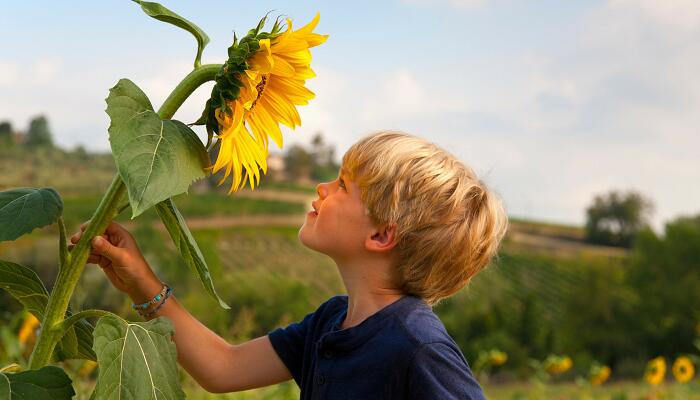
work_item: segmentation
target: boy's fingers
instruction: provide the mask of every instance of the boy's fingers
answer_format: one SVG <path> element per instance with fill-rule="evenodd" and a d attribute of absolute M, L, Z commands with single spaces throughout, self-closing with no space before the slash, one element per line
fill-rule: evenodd
<path fill-rule="evenodd" d="M 93 239 L 92 243 L 94 252 L 109 259 L 113 261 L 117 261 L 121 258 L 122 252 L 121 254 L 120 249 L 112 245 L 107 239 L 102 236 L 98 236 Z"/>
<path fill-rule="evenodd" d="M 112 221 L 106 228 L 104 232 L 105 234 L 110 235 L 116 235 L 121 234 L 125 232 L 127 232 L 125 228 L 123 226 L 116 222 Z"/>
<path fill-rule="evenodd" d="M 101 256 L 92 254 L 88 257 L 87 262 L 89 264 L 94 264 L 99 265 L 99 263 Z"/>

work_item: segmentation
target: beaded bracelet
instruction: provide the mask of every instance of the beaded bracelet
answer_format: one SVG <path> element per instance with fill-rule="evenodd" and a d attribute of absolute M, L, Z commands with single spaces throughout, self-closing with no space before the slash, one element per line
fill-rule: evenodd
<path fill-rule="evenodd" d="M 161 292 L 155 296 L 150 300 L 144 303 L 140 304 L 132 304 L 132 309 L 137 310 L 144 310 L 148 308 L 151 304 L 155 304 L 161 300 L 166 293 L 170 288 L 167 284 L 163 283 L 163 286 Z"/>
<path fill-rule="evenodd" d="M 172 292 L 172 290 L 169 286 L 163 298 L 163 299 L 161 303 L 157 305 L 154 309 L 144 314 L 141 310 L 137 310 L 137 311 L 142 317 L 146 318 L 151 316 L 158 312 L 161 307 L 166 303 L 167 299 L 171 296 Z"/>

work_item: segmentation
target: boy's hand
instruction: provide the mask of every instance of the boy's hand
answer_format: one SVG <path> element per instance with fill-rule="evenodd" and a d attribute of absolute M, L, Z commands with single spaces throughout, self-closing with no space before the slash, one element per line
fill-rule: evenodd
<path fill-rule="evenodd" d="M 114 286 L 119 290 L 129 295 L 136 303 L 145 299 L 149 299 L 160 291 L 162 287 L 161 282 L 153 272 L 142 255 L 134 238 L 127 230 L 116 222 L 112 222 L 106 229 L 103 235 L 93 238 L 91 252 L 86 263 L 96 264 L 100 266 Z M 70 239 L 72 245 L 68 245 L 71 250 L 80 239 L 87 225 L 87 221 L 80 226 L 81 231 L 73 235 Z"/>

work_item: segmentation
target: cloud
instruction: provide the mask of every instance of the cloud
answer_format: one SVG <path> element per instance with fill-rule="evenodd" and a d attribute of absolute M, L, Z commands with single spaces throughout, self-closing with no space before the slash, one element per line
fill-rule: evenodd
<path fill-rule="evenodd" d="M 466 9 L 474 8 L 482 6 L 487 3 L 487 0 L 401 0 L 406 4 L 412 5 L 429 6 L 433 6 L 437 7 L 442 6 L 447 6 L 452 8 L 461 10 Z"/>
<path fill-rule="evenodd" d="M 0 87 L 9 86 L 13 85 L 20 77 L 19 70 L 20 72 L 20 66 L 16 62 L 0 60 Z"/>

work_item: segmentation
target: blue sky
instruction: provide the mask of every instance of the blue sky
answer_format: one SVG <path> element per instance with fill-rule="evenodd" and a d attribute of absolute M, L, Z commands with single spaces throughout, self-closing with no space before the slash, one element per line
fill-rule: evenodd
<path fill-rule="evenodd" d="M 313 66 L 319 75 L 308 83 L 318 96 L 309 106 L 301 107 L 302 127 L 285 134 L 286 143 L 308 143 L 314 132 L 321 130 L 328 141 L 336 145 L 339 155 L 361 136 L 380 129 L 399 129 L 434 141 L 474 168 L 501 195 L 511 215 L 550 221 L 583 223 L 585 209 L 594 195 L 612 189 L 636 189 L 655 201 L 654 225 L 658 228 L 670 218 L 700 212 L 700 134 L 700 83 L 696 76 L 700 66 L 700 3 L 694 0 L 524 1 L 470 0 L 428 0 L 325 2 L 258 1 L 251 2 L 207 1 L 168 1 L 165 5 L 198 24 L 211 38 L 202 61 L 222 63 L 234 31 L 245 33 L 265 13 L 289 15 L 299 27 L 321 11 L 318 32 L 331 35 L 327 43 L 313 50 Z M 188 33 L 146 17 L 130 0 L 92 2 L 13 2 L 3 7 L 0 24 L 0 120 L 10 120 L 18 129 L 25 129 L 31 116 L 48 114 L 58 144 L 69 148 L 80 144 L 95 150 L 108 150 L 104 97 L 120 78 L 127 77 L 139 85 L 157 106 L 190 69 L 196 45 Z M 197 91 L 175 117 L 189 123 L 198 117 L 211 85 Z"/>

